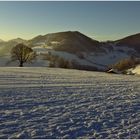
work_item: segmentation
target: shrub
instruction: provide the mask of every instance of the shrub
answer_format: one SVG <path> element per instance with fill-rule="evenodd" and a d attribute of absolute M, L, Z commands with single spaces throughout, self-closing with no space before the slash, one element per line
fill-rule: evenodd
<path fill-rule="evenodd" d="M 140 64 L 140 60 L 136 58 L 132 57 L 128 58 L 127 58 L 120 61 L 113 65 L 113 68 L 119 70 L 119 71 L 123 71 L 128 69 L 133 68 L 137 65 Z"/>

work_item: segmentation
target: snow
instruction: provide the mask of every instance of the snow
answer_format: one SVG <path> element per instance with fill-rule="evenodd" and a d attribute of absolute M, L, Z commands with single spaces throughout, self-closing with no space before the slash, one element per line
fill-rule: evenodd
<path fill-rule="evenodd" d="M 93 66 L 93 64 L 89 62 L 85 59 L 81 59 L 79 58 L 74 54 L 73 54 L 67 52 L 61 51 L 57 51 L 51 50 L 50 52 L 54 55 L 60 56 L 61 57 L 65 59 L 66 60 L 71 60 L 69 61 L 76 60 L 76 62 L 77 62 L 82 65 L 86 65 Z M 95 65 L 94 64 L 94 66 L 95 66 Z M 97 66 L 97 65 L 96 64 L 96 66 Z"/>
<path fill-rule="evenodd" d="M 112 50 L 110 50 L 109 52 L 108 47 L 105 47 L 106 52 L 104 53 L 95 53 L 97 52 L 93 53 L 93 52 L 88 55 L 87 55 L 88 57 L 86 58 L 90 60 L 94 63 L 95 63 L 103 65 L 109 65 L 107 66 L 114 64 L 119 61 L 126 58 L 130 57 L 129 51 L 130 53 L 135 52 L 135 50 L 131 48 L 129 48 L 126 46 L 115 46 L 114 44 L 110 44 L 112 46 Z"/>
<path fill-rule="evenodd" d="M 53 68 L 33 67 L 25 67 L 21 68 L 15 67 L 1 67 L 0 70 L 0 139 L 15 138 L 37 138 L 39 139 L 44 138 L 48 139 L 59 138 L 110 138 L 123 138 L 127 139 L 131 138 L 135 139 L 140 137 L 140 77 L 133 75 L 119 75 L 97 72 L 93 72 Z"/>
<path fill-rule="evenodd" d="M 48 51 L 53 50 L 48 47 L 37 46 L 32 48 L 37 54 L 46 54 Z"/>
<path fill-rule="evenodd" d="M 109 70 L 106 72 L 111 73 L 122 74 L 124 72 L 122 71 L 118 71 L 117 69 L 113 69 L 113 68 Z"/>
<path fill-rule="evenodd" d="M 91 53 L 88 58 L 88 59 L 92 60 L 92 61 L 97 63 L 98 65 L 98 63 L 104 65 L 109 65 L 113 64 L 122 59 L 127 58 L 130 56 L 124 53 L 114 52 L 109 52 L 111 53 L 107 53 L 97 54 Z"/>
<path fill-rule="evenodd" d="M 107 45 L 111 45 L 112 49 L 107 48 L 110 46 L 106 46 L 102 47 L 107 51 L 103 52 L 93 52 L 89 53 L 83 52 L 78 52 L 84 54 L 84 59 L 79 58 L 76 54 L 74 54 L 62 51 L 55 51 L 53 48 L 53 46 L 48 46 L 42 42 L 38 42 L 35 47 L 31 48 L 37 53 L 38 57 L 36 58 L 39 59 L 34 62 L 36 63 L 29 64 L 25 64 L 25 66 L 36 67 L 41 67 L 48 66 L 48 61 L 46 60 L 41 60 L 42 56 L 42 54 L 46 54 L 49 52 L 51 52 L 51 54 L 56 55 L 70 61 L 75 61 L 79 64 L 83 66 L 90 66 L 95 67 L 99 70 L 101 70 L 106 71 L 110 65 L 114 64 L 122 59 L 130 57 L 130 52 L 133 53 L 136 51 L 132 49 L 125 46 L 116 46 L 113 44 L 109 44 Z M 0 62 L 0 66 L 17 66 L 17 64 L 16 63 L 12 63 L 6 64 L 10 59 L 10 54 L 5 54 L 5 56 L 1 55 L 2 53 L 3 55 L 3 47 L 1 47 L 0 50 L 0 57 L 1 61 Z M 61 42 L 53 41 L 52 40 L 51 44 L 55 45 L 60 43 Z"/>
<path fill-rule="evenodd" d="M 136 74 L 140 74 L 140 65 L 139 65 L 133 70 L 131 71 Z"/>
<path fill-rule="evenodd" d="M 56 41 L 52 41 L 51 44 L 53 45 L 57 45 L 61 43 L 57 41 Z"/>
<path fill-rule="evenodd" d="M 0 67 L 7 66 L 8 61 L 10 61 L 10 57 L 8 56 L 11 54 L 7 54 L 9 55 L 0 56 Z"/>
<path fill-rule="evenodd" d="M 37 55 L 36 59 L 31 63 L 25 63 L 24 66 L 29 67 L 48 67 L 49 65 L 49 61 L 45 60 L 43 60 L 41 55 Z M 19 62 L 17 61 L 11 62 L 10 55 L 9 53 L 9 55 L 1 56 L 0 57 L 0 67 L 15 67 L 19 65 Z"/>

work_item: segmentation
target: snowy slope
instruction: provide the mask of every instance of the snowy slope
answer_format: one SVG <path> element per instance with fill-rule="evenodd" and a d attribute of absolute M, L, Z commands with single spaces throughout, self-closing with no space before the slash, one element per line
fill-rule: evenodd
<path fill-rule="evenodd" d="M 140 74 L 140 65 L 139 65 L 133 70 L 131 71 L 136 74 Z"/>
<path fill-rule="evenodd" d="M 0 68 L 0 138 L 39 138 L 89 138 L 124 138 L 126 139 L 131 138 L 135 139 L 140 137 L 140 76 L 119 75 L 75 70 L 70 70 L 51 68 L 22 68 L 10 68 Z"/>
<path fill-rule="evenodd" d="M 115 44 L 113 47 L 112 45 L 113 51 L 108 51 L 108 48 L 105 48 L 106 52 L 90 52 L 92 53 L 80 52 L 83 53 L 84 57 L 84 59 L 79 58 L 76 54 L 69 53 L 64 51 L 56 51 L 52 49 L 52 47 L 37 46 L 32 49 L 37 52 L 39 54 L 44 54 L 48 52 L 48 51 L 51 52 L 52 55 L 56 55 L 65 59 L 65 60 L 69 60 L 70 61 L 74 60 L 80 64 L 81 65 L 91 66 L 96 67 L 99 69 L 103 70 L 107 69 L 107 67 L 121 60 L 122 59 L 130 57 L 130 55 L 126 53 L 130 51 L 133 52 L 135 52 L 136 51 L 130 48 L 126 47 L 124 47 L 122 48 L 117 46 L 116 48 Z M 42 66 L 40 65 L 39 65 L 37 66 Z"/>
<path fill-rule="evenodd" d="M 126 52 L 132 51 L 130 52 L 134 52 L 136 51 L 127 47 L 119 48 L 121 47 L 111 46 L 113 47 L 113 51 L 108 51 L 108 48 L 104 48 L 106 49 L 106 52 L 100 53 L 102 52 L 90 52 L 92 53 L 80 52 L 83 53 L 84 57 L 84 59 L 79 58 L 76 54 L 72 54 L 67 52 L 61 51 L 56 51 L 50 48 L 45 48 L 40 46 L 38 47 L 34 47 L 33 49 L 39 54 L 44 53 L 44 54 L 48 52 L 48 51 L 51 52 L 52 55 L 56 55 L 65 59 L 65 60 L 69 60 L 70 61 L 74 60 L 80 64 L 81 65 L 91 66 L 96 67 L 100 70 L 106 70 L 110 65 L 114 64 L 122 59 L 130 57 L 130 55 Z M 39 66 L 41 66 L 40 64 Z"/>
<path fill-rule="evenodd" d="M 90 66 L 95 67 L 99 70 L 107 70 L 110 65 L 114 64 L 122 59 L 130 57 L 130 54 L 126 53 L 129 52 L 134 52 L 136 51 L 130 48 L 125 47 L 121 48 L 120 47 L 112 46 L 113 50 L 111 51 L 110 52 L 108 48 L 105 48 L 106 51 L 104 52 L 90 52 L 92 53 L 80 52 L 84 55 L 84 59 L 79 58 L 77 54 L 74 54 L 63 51 L 56 51 L 50 46 L 45 47 L 42 45 L 34 47 L 33 48 L 33 49 L 37 54 L 38 55 L 36 61 L 34 61 L 34 63 L 29 64 L 25 64 L 25 66 L 36 67 L 42 67 L 47 66 L 49 65 L 49 61 L 45 60 L 42 59 L 42 54 L 46 54 L 49 52 L 51 52 L 52 55 L 56 55 L 65 59 L 66 60 L 73 61 L 73 60 L 77 62 L 79 64 L 83 66 Z M 10 61 L 10 54 L 4 54 L 6 55 L 0 56 L 0 66 L 18 66 L 18 63 L 14 62 L 15 63 L 8 63 L 6 62 Z"/>
<path fill-rule="evenodd" d="M 56 55 L 65 59 L 66 60 L 70 60 L 70 61 L 74 60 L 80 64 L 81 65 L 91 66 L 96 67 L 100 70 L 104 70 L 108 69 L 108 65 L 109 66 L 116 63 L 117 62 L 125 58 L 132 56 L 130 55 L 137 52 L 133 49 L 126 46 L 117 46 L 114 44 L 110 44 L 110 43 L 106 45 L 108 46 L 101 46 L 103 47 L 105 51 L 101 52 L 96 51 L 94 52 L 86 53 L 88 52 L 78 52 L 84 55 L 84 59 L 79 58 L 77 54 L 71 53 L 64 51 L 54 51 L 56 50 L 52 49 L 53 47 L 54 46 L 50 46 L 44 47 L 44 45 L 34 47 L 33 49 L 39 54 L 44 53 L 44 54 L 48 52 L 48 51 L 52 53 L 50 54 Z M 112 49 L 112 50 L 109 49 L 110 45 Z"/>
<path fill-rule="evenodd" d="M 128 71 L 126 72 L 130 73 L 137 75 L 140 75 L 140 65 L 139 65 L 134 68 L 126 70 Z"/>

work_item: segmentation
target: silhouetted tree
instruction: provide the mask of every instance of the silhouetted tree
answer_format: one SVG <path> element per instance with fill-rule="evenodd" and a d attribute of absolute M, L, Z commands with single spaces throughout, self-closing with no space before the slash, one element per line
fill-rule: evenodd
<path fill-rule="evenodd" d="M 23 64 L 26 63 L 32 62 L 32 60 L 34 60 L 36 56 L 36 53 L 32 50 L 33 49 L 23 44 L 17 44 L 16 46 L 12 48 L 11 53 L 11 57 L 12 61 L 18 61 L 19 63 L 19 67 L 23 67 Z"/>

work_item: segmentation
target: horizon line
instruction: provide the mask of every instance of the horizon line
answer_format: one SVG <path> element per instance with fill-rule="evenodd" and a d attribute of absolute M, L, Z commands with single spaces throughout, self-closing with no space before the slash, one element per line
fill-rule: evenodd
<path fill-rule="evenodd" d="M 52 32 L 44 34 L 40 34 L 36 35 L 33 37 L 26 39 L 19 36 L 11 38 L 12 39 L 6 39 L 0 38 L 0 40 L 5 41 L 3 42 L 8 42 L 15 39 L 22 39 L 27 41 L 33 39 L 38 36 L 44 36 L 50 34 L 60 33 L 65 32 L 80 32 L 82 34 L 83 34 L 92 39 L 100 42 L 115 41 L 128 37 L 132 35 L 136 35 L 140 33 L 140 32 L 132 33 L 134 34 L 129 34 L 124 36 L 123 34 L 123 36 L 112 40 L 110 39 L 100 40 L 102 39 L 97 39 L 99 36 L 94 35 L 96 36 L 90 35 L 86 35 L 88 34 L 79 31 L 77 30 L 72 31 L 74 30 L 68 30 L 66 31 L 62 31 Z"/>

